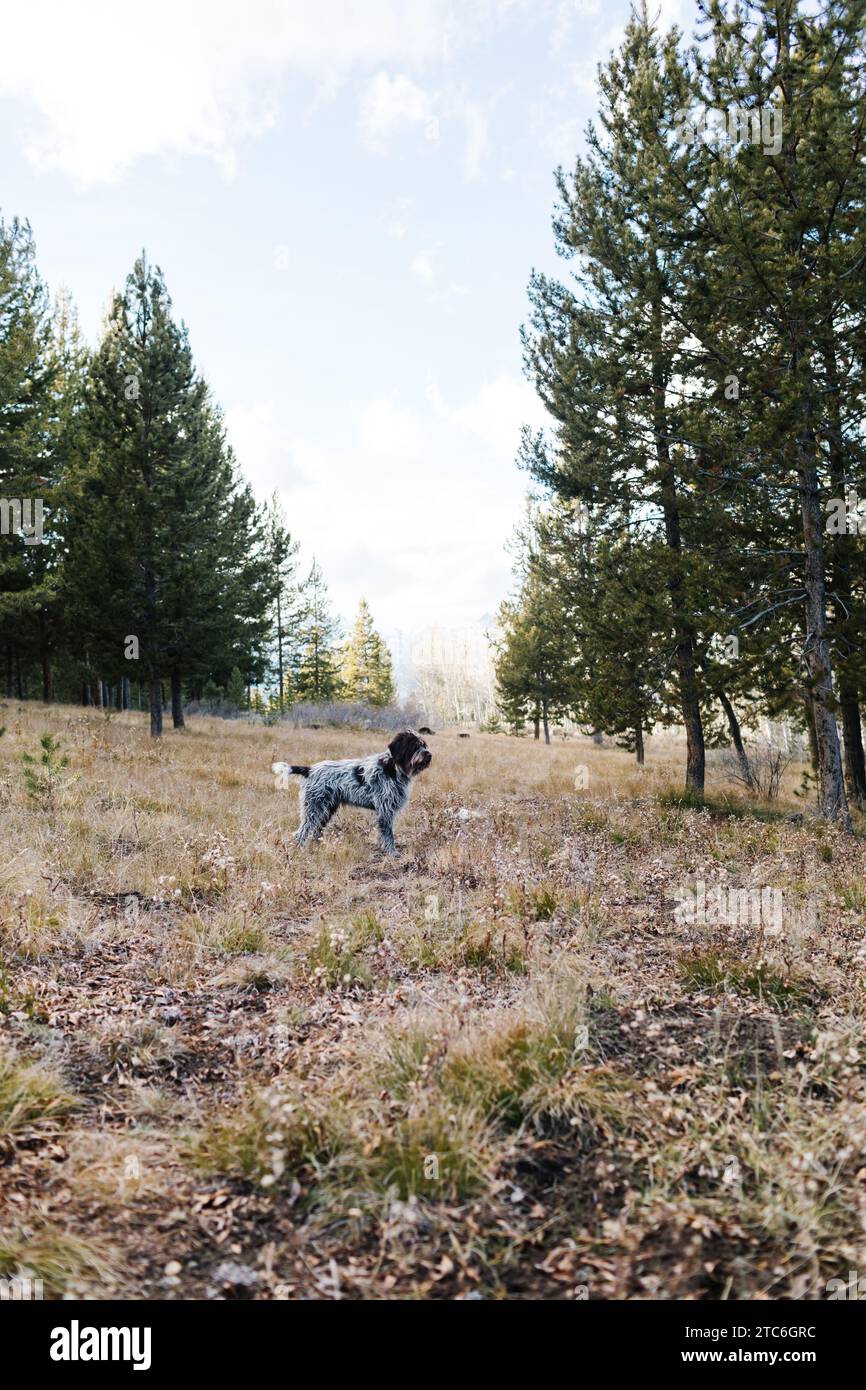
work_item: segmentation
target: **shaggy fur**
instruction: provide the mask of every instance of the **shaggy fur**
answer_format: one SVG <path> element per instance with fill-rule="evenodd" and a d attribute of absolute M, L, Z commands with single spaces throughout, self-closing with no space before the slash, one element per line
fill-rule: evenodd
<path fill-rule="evenodd" d="M 409 729 L 396 734 L 385 752 L 362 759 L 330 760 L 307 766 L 276 763 L 271 766 L 276 774 L 292 773 L 306 779 L 300 793 L 301 823 L 294 836 L 300 846 L 318 838 L 341 804 L 371 810 L 376 814 L 381 848 L 390 855 L 396 853 L 393 836 L 393 821 L 408 801 L 412 779 L 429 766 L 432 756 L 425 742 Z"/>

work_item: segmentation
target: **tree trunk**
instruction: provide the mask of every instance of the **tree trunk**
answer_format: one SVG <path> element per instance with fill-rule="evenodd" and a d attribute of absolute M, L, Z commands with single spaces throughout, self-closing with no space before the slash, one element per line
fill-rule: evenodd
<path fill-rule="evenodd" d="M 849 798 L 861 807 L 866 799 L 866 761 L 864 757 L 858 689 L 855 681 L 846 668 L 846 657 L 857 656 L 859 644 L 850 570 L 850 539 L 846 534 L 836 537 L 831 546 L 832 582 L 831 587 L 835 621 L 835 648 L 839 665 L 839 700 L 842 723 L 846 780 Z M 825 403 L 831 423 L 827 436 L 831 478 L 835 497 L 843 498 L 846 493 L 846 454 L 841 417 L 834 325 L 829 325 L 830 339 L 823 353 L 829 389 Z"/>
<path fill-rule="evenodd" d="M 790 306 L 783 332 L 790 350 L 789 379 L 795 388 L 799 426 L 796 438 L 796 467 L 804 550 L 805 627 L 806 633 L 802 659 L 806 669 L 806 684 L 814 712 L 818 770 L 818 808 L 822 817 L 840 823 L 848 833 L 853 829 L 845 790 L 839 734 L 836 720 L 832 669 L 827 630 L 827 606 L 824 531 L 815 418 L 816 383 L 810 355 L 818 328 L 813 319 L 819 301 L 803 292 L 814 265 L 814 248 L 808 244 L 802 213 L 793 225 L 787 250 L 790 264 L 788 283 Z M 781 68 L 785 73 L 783 119 L 787 122 L 792 109 L 800 99 L 800 77 L 790 57 L 795 23 L 791 10 L 781 10 L 776 43 Z M 795 143 L 788 134 L 782 155 L 787 195 L 793 206 L 800 206 L 802 177 Z M 826 342 L 827 319 L 820 327 L 821 340 Z"/>
<path fill-rule="evenodd" d="M 277 597 L 277 621 L 278 655 L 279 701 L 280 712 L 282 713 L 284 708 L 284 679 L 283 656 L 283 636 L 281 614 L 281 594 L 278 588 Z"/>
<path fill-rule="evenodd" d="M 866 800 L 866 757 L 864 751 L 859 703 L 856 694 L 848 685 L 840 687 L 840 699 L 845 765 L 845 774 L 849 797 L 855 804 L 862 805 Z"/>
<path fill-rule="evenodd" d="M 91 688 L 90 684 L 84 682 L 82 689 L 82 704 L 86 707 L 92 706 L 93 700 Z"/>
<path fill-rule="evenodd" d="M 677 637 L 675 658 L 679 681 L 680 701 L 687 740 L 686 789 L 703 796 L 705 785 L 705 745 L 698 692 L 693 641 L 684 617 L 684 609 L 679 598 L 674 596 L 674 591 L 682 582 L 674 579 L 669 586 L 674 608 L 675 630 Z"/>
<path fill-rule="evenodd" d="M 177 729 L 185 727 L 182 698 L 182 688 L 180 672 L 177 668 L 173 668 L 171 675 L 171 695 L 173 727 Z"/>
<path fill-rule="evenodd" d="M 542 715 L 544 734 L 544 739 L 546 744 L 550 745 L 550 735 L 547 703 L 544 701 L 542 708 Z"/>
<path fill-rule="evenodd" d="M 114 689 L 114 697 L 115 707 L 118 711 L 122 711 L 124 707 L 123 702 L 123 688 L 124 682 L 123 678 L 119 678 Z"/>
<path fill-rule="evenodd" d="M 805 408 L 807 423 L 798 440 L 798 475 L 805 554 L 806 626 L 807 632 L 803 655 L 807 667 L 814 714 L 819 776 L 819 809 L 824 818 L 840 822 L 846 830 L 851 831 L 851 819 L 844 785 L 839 737 L 833 706 L 833 683 L 826 620 L 826 600 L 823 533 L 818 474 L 814 459 L 814 440 L 811 427 L 811 397 L 808 393 Z"/>
<path fill-rule="evenodd" d="M 157 738 L 162 736 L 162 716 L 163 704 L 161 682 L 157 679 L 152 679 L 150 683 L 150 732 L 152 737 Z"/>
<path fill-rule="evenodd" d="M 149 686 L 150 733 L 152 738 L 162 737 L 162 712 L 164 700 L 161 684 L 157 674 L 157 659 L 153 647 L 153 634 L 155 627 L 156 595 L 156 576 L 154 570 L 147 564 L 144 575 L 146 640 L 143 644 L 147 655 L 147 667 Z M 145 472 L 146 480 L 150 482 L 149 459 Z"/>
<path fill-rule="evenodd" d="M 634 735 L 636 759 L 638 766 L 643 767 L 645 762 L 645 750 L 642 726 L 639 722 L 635 727 Z"/>
<path fill-rule="evenodd" d="M 49 655 L 43 647 L 42 658 L 42 672 L 43 702 L 49 704 L 53 702 L 53 675 Z"/>
<path fill-rule="evenodd" d="M 129 710 L 131 705 L 130 692 L 130 679 L 127 677 L 123 677 L 121 682 L 122 694 L 122 709 L 125 711 Z"/>
<path fill-rule="evenodd" d="M 534 733 L 534 739 L 537 741 L 540 737 L 540 712 L 536 706 L 533 717 Z"/>
<path fill-rule="evenodd" d="M 744 782 L 750 791 L 756 791 L 754 779 L 742 739 L 740 725 L 733 707 L 725 693 L 720 690 L 719 698 L 726 716 L 732 741 L 737 754 Z"/>
<path fill-rule="evenodd" d="M 681 707 L 687 740 L 686 790 L 703 796 L 705 783 L 705 750 L 695 658 L 693 634 L 685 598 L 680 518 L 675 471 L 670 459 L 669 436 L 666 401 L 667 383 L 662 355 L 663 330 L 661 304 L 658 297 L 653 304 L 654 336 L 658 349 L 654 352 L 652 365 L 653 417 L 656 456 L 659 464 L 661 481 L 660 494 L 665 524 L 666 545 L 676 558 L 667 586 L 670 599 L 675 641 L 675 658 Z"/>
<path fill-rule="evenodd" d="M 804 697 L 804 704 L 805 720 L 810 752 L 810 760 L 813 774 L 817 779 L 818 771 L 818 752 L 813 705 L 811 698 L 807 692 Z"/>
<path fill-rule="evenodd" d="M 25 700 L 25 688 L 23 676 L 22 667 L 20 656 L 16 656 L 15 669 L 16 667 L 16 687 L 18 700 Z"/>
<path fill-rule="evenodd" d="M 102 703 L 102 683 L 101 678 L 96 677 L 93 682 L 94 706 L 101 709 Z"/>

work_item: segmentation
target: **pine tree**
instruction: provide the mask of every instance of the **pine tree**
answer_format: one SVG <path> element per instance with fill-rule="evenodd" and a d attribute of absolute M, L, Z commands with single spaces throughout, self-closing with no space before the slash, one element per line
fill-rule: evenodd
<path fill-rule="evenodd" d="M 170 678 L 174 726 L 183 726 L 183 680 L 201 683 L 209 676 L 223 683 L 234 666 L 241 668 L 246 684 L 260 680 L 266 671 L 272 607 L 277 585 L 269 531 L 263 510 L 240 479 L 219 412 L 194 366 L 186 329 L 174 321 L 162 274 L 141 256 L 128 278 L 124 293 L 113 299 L 103 337 L 90 366 L 80 451 L 67 486 L 68 538 L 68 590 L 82 649 L 86 652 L 97 684 L 106 675 L 116 682 L 129 674 L 130 644 L 149 692 L 152 735 L 162 731 L 162 680 Z"/>
<path fill-rule="evenodd" d="M 273 664 L 277 678 L 277 704 L 281 713 L 292 700 L 294 687 L 292 654 L 297 651 L 299 632 L 305 611 L 305 602 L 300 587 L 296 582 L 298 543 L 292 540 L 275 494 L 271 500 L 268 512 L 269 543 L 273 559 L 276 588 L 274 604 L 274 645 Z"/>
<path fill-rule="evenodd" d="M 684 273 L 684 256 L 672 239 L 667 175 L 656 145 L 668 113 L 687 103 L 688 83 L 673 34 L 660 45 L 645 14 L 629 23 L 622 49 L 600 73 L 602 134 L 588 128 L 588 158 L 578 160 L 573 176 L 557 175 L 560 204 L 555 222 L 557 250 L 578 262 L 574 285 L 569 289 L 540 274 L 531 280 L 532 321 L 525 338 L 528 369 L 556 426 L 553 448 L 542 438 L 526 439 L 523 459 L 535 476 L 565 502 L 581 500 L 612 538 L 634 529 L 657 539 L 654 573 L 646 580 L 667 605 L 677 699 L 687 738 L 686 787 L 703 792 L 705 760 L 698 653 L 703 609 L 722 580 L 700 545 L 716 525 L 711 495 L 702 480 L 700 455 L 683 440 L 688 404 L 682 383 L 688 379 L 691 345 L 676 308 Z M 696 162 L 696 156 L 686 151 L 680 163 Z"/>
<path fill-rule="evenodd" d="M 171 633 L 165 652 L 171 676 L 174 727 L 184 724 L 179 698 L 182 678 L 197 684 L 210 673 L 223 680 L 234 663 L 243 671 L 247 685 L 260 684 L 269 671 L 275 602 L 288 536 L 274 529 L 266 509 L 258 505 L 249 486 L 241 481 L 232 450 L 227 443 L 221 414 L 208 398 L 193 418 L 188 437 L 187 465 L 175 478 L 177 505 L 190 529 L 188 545 L 168 552 L 163 590 Z"/>
<path fill-rule="evenodd" d="M 666 597 L 657 587 L 657 576 L 663 563 L 661 538 L 638 536 L 626 527 L 619 536 L 596 530 L 587 509 L 581 509 L 576 518 L 571 510 L 559 507 L 544 517 L 539 530 L 539 561 L 549 572 L 576 645 L 572 683 L 572 716 L 594 732 L 610 734 L 635 755 L 639 766 L 644 763 L 644 735 L 658 722 L 671 724 L 678 718 L 676 690 L 671 687 L 670 674 L 673 637 Z"/>
<path fill-rule="evenodd" d="M 340 698 L 341 684 L 338 666 L 338 651 L 339 623 L 331 612 L 327 588 L 320 567 L 314 558 L 309 575 L 300 590 L 299 618 L 295 631 L 291 661 L 293 676 L 294 697 L 298 701 L 321 703 Z"/>
<path fill-rule="evenodd" d="M 50 354 L 52 367 L 51 452 L 56 483 L 54 498 L 56 505 L 53 518 L 60 543 L 47 548 L 46 563 L 50 585 L 40 615 L 39 626 L 40 662 L 42 673 L 43 699 L 49 703 L 55 694 L 55 666 L 59 663 L 66 694 L 77 697 L 86 673 L 76 639 L 66 573 L 67 481 L 75 459 L 80 452 L 85 404 L 89 353 L 83 341 L 74 304 L 68 292 L 62 290 L 55 296 Z"/>
<path fill-rule="evenodd" d="M 248 707 L 247 686 L 243 674 L 237 666 L 231 670 L 225 690 L 226 703 L 233 709 L 242 710 Z"/>
<path fill-rule="evenodd" d="M 393 702 L 395 690 L 390 652 L 375 628 L 368 604 L 362 598 L 353 630 L 343 650 L 341 671 L 343 698 L 380 706 Z"/>
<path fill-rule="evenodd" d="M 29 225 L 15 220 L 7 225 L 0 218 L 0 513 L 0 628 L 7 695 L 26 696 L 26 664 L 44 652 L 50 613 L 54 610 L 59 552 L 56 529 L 56 462 L 52 456 L 51 418 L 54 366 L 51 360 L 51 321 L 47 294 L 36 269 L 34 244 Z"/>
<path fill-rule="evenodd" d="M 501 605 L 499 615 L 500 640 L 496 670 L 498 701 L 508 722 L 518 731 L 528 719 L 532 721 L 536 740 L 543 732 L 545 742 L 550 744 L 550 725 L 572 711 L 575 693 L 570 635 L 562 620 L 562 614 L 537 576 L 532 576 L 524 586 L 516 602 Z"/>
<path fill-rule="evenodd" d="M 125 638 L 131 637 L 149 695 L 151 733 L 157 737 L 162 731 L 162 681 L 167 665 L 165 654 L 171 635 L 169 614 L 164 605 L 164 571 L 169 550 L 185 543 L 183 516 L 172 510 L 175 470 L 183 468 L 192 416 L 204 401 L 204 387 L 196 382 L 187 336 L 173 324 L 162 278 L 141 257 L 128 278 L 124 294 L 114 296 L 88 378 L 88 397 L 82 453 L 70 486 L 70 580 L 76 615 L 97 683 L 103 674 L 121 672 Z"/>
<path fill-rule="evenodd" d="M 545 742 L 550 743 L 550 723 L 573 714 L 577 690 L 577 642 L 565 570 L 572 559 L 567 547 L 561 548 L 553 541 L 563 536 L 551 517 L 530 502 L 524 522 L 516 529 L 509 548 L 515 557 L 519 585 L 518 596 L 501 604 L 493 641 L 497 704 L 513 732 L 521 733 L 527 721 L 532 722 L 535 740 L 544 732 Z"/>
<path fill-rule="evenodd" d="M 863 76 L 864 6 L 861 0 L 843 0 L 814 13 L 795 3 L 780 7 L 765 0 L 735 5 L 712 0 L 699 6 L 711 26 L 712 44 L 694 54 L 694 101 L 746 117 L 753 133 L 749 140 L 694 141 L 700 162 L 699 183 L 678 182 L 679 234 L 693 249 L 692 291 L 681 303 L 681 317 L 701 349 L 693 366 L 706 382 L 722 369 L 738 384 L 738 411 L 725 437 L 716 441 L 717 460 L 745 506 L 768 522 L 774 545 L 761 547 L 767 560 L 760 618 L 796 604 L 799 658 L 790 689 L 799 691 L 814 730 L 819 772 L 819 804 L 823 815 L 850 826 L 836 716 L 841 697 L 851 784 L 859 795 L 864 781 L 858 700 L 863 678 L 862 662 L 854 653 L 849 624 L 860 562 L 852 548 L 826 544 L 827 504 L 845 482 L 862 476 L 864 298 L 862 269 L 866 258 Z M 835 690 L 833 660 L 841 670 L 839 694 Z M 839 587 L 830 594 L 831 568 Z"/>

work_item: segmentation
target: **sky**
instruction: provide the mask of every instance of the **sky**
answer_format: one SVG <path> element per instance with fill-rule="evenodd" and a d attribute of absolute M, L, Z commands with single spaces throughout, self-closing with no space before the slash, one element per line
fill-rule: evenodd
<path fill-rule="evenodd" d="M 104 309 L 142 249 L 164 272 L 176 315 L 187 323 L 195 359 L 221 405 L 238 462 L 260 498 L 278 492 L 304 568 L 318 558 L 337 612 L 348 622 L 364 595 L 382 631 L 463 628 L 494 612 L 511 587 L 508 539 L 520 518 L 529 481 L 515 463 L 522 425 L 542 426 L 544 414 L 522 370 L 519 328 L 527 316 L 526 286 L 532 267 L 563 274 L 553 248 L 554 168 L 572 165 L 595 107 L 595 68 L 620 41 L 629 10 L 627 0 L 152 0 L 30 0 L 6 11 L 0 63 L 0 213 L 30 219 L 43 279 L 72 293 L 87 340 L 97 341 Z M 661 0 L 661 20 L 692 27 L 690 0 Z"/>

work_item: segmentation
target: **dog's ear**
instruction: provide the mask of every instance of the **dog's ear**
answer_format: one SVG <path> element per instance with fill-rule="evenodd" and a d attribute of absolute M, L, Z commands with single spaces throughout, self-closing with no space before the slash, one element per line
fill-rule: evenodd
<path fill-rule="evenodd" d="M 410 775 L 412 758 L 414 754 L 421 745 L 421 741 L 412 730 L 403 730 L 397 734 L 387 747 L 394 762 L 406 776 Z"/>

